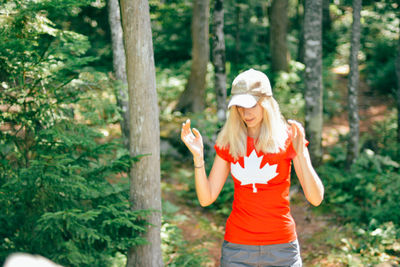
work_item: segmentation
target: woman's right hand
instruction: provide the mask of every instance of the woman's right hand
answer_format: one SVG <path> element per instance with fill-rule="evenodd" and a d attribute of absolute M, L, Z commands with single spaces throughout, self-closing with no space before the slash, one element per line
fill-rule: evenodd
<path fill-rule="evenodd" d="M 192 153 L 195 160 L 198 159 L 203 159 L 203 144 L 202 137 L 200 133 L 197 129 L 193 128 L 192 130 L 190 127 L 190 121 L 189 119 L 184 123 L 182 125 L 181 134 L 181 138 L 182 140 L 191 152 Z"/>

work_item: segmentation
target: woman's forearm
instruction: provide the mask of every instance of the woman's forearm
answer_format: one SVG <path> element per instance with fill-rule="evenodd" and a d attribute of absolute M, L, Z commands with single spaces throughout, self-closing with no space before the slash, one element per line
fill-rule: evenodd
<path fill-rule="evenodd" d="M 303 152 L 295 157 L 293 160 L 297 176 L 298 176 L 303 189 L 305 195 L 307 199 L 312 205 L 317 206 L 322 202 L 324 194 L 324 188 L 322 183 L 318 175 L 312 165 L 308 150 L 306 147 Z"/>
<path fill-rule="evenodd" d="M 205 163 L 203 158 L 194 158 L 194 165 L 195 181 L 195 185 L 197 196 L 201 206 L 206 206 L 210 205 L 211 193 L 210 184 L 207 178 L 207 175 L 205 169 Z"/>
<path fill-rule="evenodd" d="M 195 184 L 197 196 L 199 201 L 200 205 L 204 207 L 209 205 L 214 201 L 210 200 L 212 199 L 211 195 L 211 189 L 209 181 L 206 174 L 205 168 L 203 165 L 200 169 L 195 167 Z"/>
<path fill-rule="evenodd" d="M 222 159 L 216 155 L 212 169 L 208 178 L 205 170 L 205 166 L 203 158 L 194 158 L 194 162 L 195 184 L 197 196 L 201 206 L 207 206 L 211 204 L 215 201 L 219 194 L 224 184 L 229 172 L 228 163 Z"/>

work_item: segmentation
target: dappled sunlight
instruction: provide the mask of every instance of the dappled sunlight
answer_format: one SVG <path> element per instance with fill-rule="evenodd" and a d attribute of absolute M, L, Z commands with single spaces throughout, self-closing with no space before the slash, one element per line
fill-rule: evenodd
<path fill-rule="evenodd" d="M 348 75 L 350 70 L 349 65 L 347 64 L 345 65 L 343 65 L 335 67 L 331 69 L 334 74 L 343 75 Z"/>
<path fill-rule="evenodd" d="M 323 128 L 322 139 L 322 143 L 323 147 L 329 147 L 335 145 L 339 141 L 340 137 L 340 136 L 344 136 L 348 134 L 349 130 L 349 126 L 345 124 L 341 124 L 337 123 L 338 124 L 333 124 L 324 126 Z"/>

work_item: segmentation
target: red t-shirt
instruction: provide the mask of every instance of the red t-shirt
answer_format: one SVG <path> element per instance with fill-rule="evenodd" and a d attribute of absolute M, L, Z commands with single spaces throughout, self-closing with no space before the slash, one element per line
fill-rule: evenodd
<path fill-rule="evenodd" d="M 226 223 L 225 235 L 224 239 L 229 242 L 248 245 L 265 245 L 287 243 L 293 241 L 297 238 L 295 223 L 290 213 L 289 200 L 291 161 L 296 155 L 290 136 L 286 142 L 285 149 L 277 153 L 264 153 L 255 151 L 254 140 L 248 136 L 247 141 L 247 152 L 246 157 L 240 157 L 238 161 L 235 161 L 229 152 L 229 148 L 223 149 L 215 145 L 217 155 L 230 163 L 231 174 L 234 182 L 234 197 L 231 213 Z"/>

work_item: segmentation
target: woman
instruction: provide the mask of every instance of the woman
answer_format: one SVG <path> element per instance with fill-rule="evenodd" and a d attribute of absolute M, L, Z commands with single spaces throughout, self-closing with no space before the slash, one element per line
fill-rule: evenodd
<path fill-rule="evenodd" d="M 292 161 L 307 200 L 317 207 L 323 200 L 324 189 L 320 179 L 312 166 L 305 138 L 304 130 L 300 123 L 289 119 L 289 126 L 281 115 L 278 104 L 273 97 L 270 83 L 267 76 L 262 72 L 251 69 L 238 75 L 232 83 L 232 97 L 229 103 L 229 116 L 223 128 L 219 134 L 215 146 L 216 154 L 210 174 L 206 175 L 203 156 L 203 147 L 202 138 L 198 130 L 190 128 L 190 119 L 182 125 L 181 138 L 193 155 L 195 174 L 195 183 L 197 195 L 201 205 L 206 206 L 212 204 L 218 196 L 230 171 L 234 182 L 234 199 L 231 213 L 226 224 L 224 240 L 222 247 L 221 266 L 302 266 L 294 220 L 290 214 L 289 201 L 290 173 Z"/>

